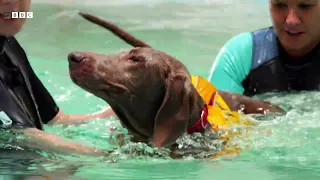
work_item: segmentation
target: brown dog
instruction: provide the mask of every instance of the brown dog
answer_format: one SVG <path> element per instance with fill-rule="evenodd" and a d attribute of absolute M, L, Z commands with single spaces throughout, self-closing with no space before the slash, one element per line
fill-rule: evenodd
<path fill-rule="evenodd" d="M 174 144 L 179 137 L 186 133 L 188 129 L 194 126 L 202 116 L 201 116 L 205 102 L 192 83 L 191 76 L 184 65 L 173 57 L 165 53 L 154 49 L 142 41 L 135 38 L 128 33 L 113 24 L 88 14 L 79 13 L 81 16 L 94 23 L 104 27 L 134 47 L 116 54 L 110 55 L 99 54 L 91 52 L 73 52 L 68 55 L 70 72 L 70 75 L 73 82 L 85 90 L 106 101 L 111 107 L 123 125 L 134 136 L 133 141 L 140 141 L 152 144 L 153 147 L 169 147 Z M 218 91 L 232 111 L 236 111 L 243 108 L 244 113 L 282 112 L 282 109 L 270 103 L 228 92 Z"/>

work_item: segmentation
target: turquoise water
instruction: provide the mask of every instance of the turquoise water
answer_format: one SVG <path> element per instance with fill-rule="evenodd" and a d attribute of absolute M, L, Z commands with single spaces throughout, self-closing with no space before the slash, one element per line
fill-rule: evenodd
<path fill-rule="evenodd" d="M 71 81 L 68 74 L 67 53 L 73 51 L 93 51 L 101 53 L 114 53 L 130 47 L 109 32 L 78 17 L 76 13 L 80 10 L 93 13 L 112 21 L 154 47 L 178 58 L 194 73 L 207 77 L 212 63 L 220 47 L 230 38 L 240 32 L 253 30 L 270 25 L 266 5 L 263 1 L 245 0 L 237 1 L 233 0 L 183 1 L 122 0 L 104 1 L 95 0 L 85 1 L 47 1 L 34 0 L 32 9 L 35 18 L 28 20 L 24 29 L 17 37 L 27 52 L 34 70 L 51 93 L 61 108 L 67 113 L 92 113 L 106 107 L 106 103 L 75 86 Z M 320 148 L 319 141 L 320 124 L 318 108 L 320 104 L 319 92 L 303 92 L 299 94 L 268 94 L 259 97 L 275 103 L 288 110 L 288 114 L 284 116 L 262 118 L 263 122 L 243 144 L 250 142 L 250 146 L 237 157 L 214 160 L 197 160 L 190 158 L 179 160 L 168 159 L 165 154 L 158 156 L 160 152 L 156 152 L 142 144 L 129 144 L 110 157 L 105 159 L 95 158 L 51 155 L 43 152 L 39 157 L 32 152 L 23 152 L 24 155 L 15 156 L 15 160 L 2 156 L 0 162 L 0 173 L 5 180 L 14 177 L 38 176 L 39 171 L 51 174 L 58 179 L 64 179 L 68 174 L 70 179 L 177 179 L 181 180 L 194 179 L 210 180 L 215 179 L 278 180 L 319 179 L 320 174 L 319 165 L 320 156 L 318 152 Z M 114 126 L 119 127 L 119 123 L 112 119 L 95 120 L 83 125 L 58 126 L 46 127 L 46 130 L 67 139 L 103 148 L 110 147 L 106 139 L 114 135 L 108 131 L 108 127 Z M 191 137 L 188 142 L 194 143 Z M 268 134 L 263 133 L 268 128 Z"/>

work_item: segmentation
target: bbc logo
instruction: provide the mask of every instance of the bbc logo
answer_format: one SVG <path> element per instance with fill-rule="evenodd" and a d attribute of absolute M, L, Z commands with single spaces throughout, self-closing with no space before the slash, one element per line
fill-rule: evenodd
<path fill-rule="evenodd" d="M 19 18 L 33 18 L 33 12 L 12 12 L 12 16 L 10 16 L 14 19 Z"/>

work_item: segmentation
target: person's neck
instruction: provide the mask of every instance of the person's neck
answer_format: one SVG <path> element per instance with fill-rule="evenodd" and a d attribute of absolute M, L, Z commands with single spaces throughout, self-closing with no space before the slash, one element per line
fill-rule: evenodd
<path fill-rule="evenodd" d="M 314 43 L 316 44 L 311 45 L 300 50 L 290 49 L 286 49 L 284 48 L 288 55 L 293 59 L 297 59 L 297 60 L 302 58 L 304 57 L 316 49 L 317 49 L 317 46 L 320 46 L 320 43 Z"/>
<path fill-rule="evenodd" d="M 290 50 L 286 50 L 287 54 L 293 59 L 299 60 L 300 59 L 307 55 L 307 54 L 311 52 L 311 50 L 307 51 L 302 51 Z"/>

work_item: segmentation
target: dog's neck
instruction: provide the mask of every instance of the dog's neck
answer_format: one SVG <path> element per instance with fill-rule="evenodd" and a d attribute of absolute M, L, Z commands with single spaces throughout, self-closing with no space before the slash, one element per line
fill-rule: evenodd
<path fill-rule="evenodd" d="M 194 99 L 194 103 L 193 106 L 190 107 L 190 112 L 191 110 L 189 121 L 188 128 L 192 127 L 201 119 L 201 115 L 204 107 L 206 105 L 204 101 L 198 92 Z"/>

